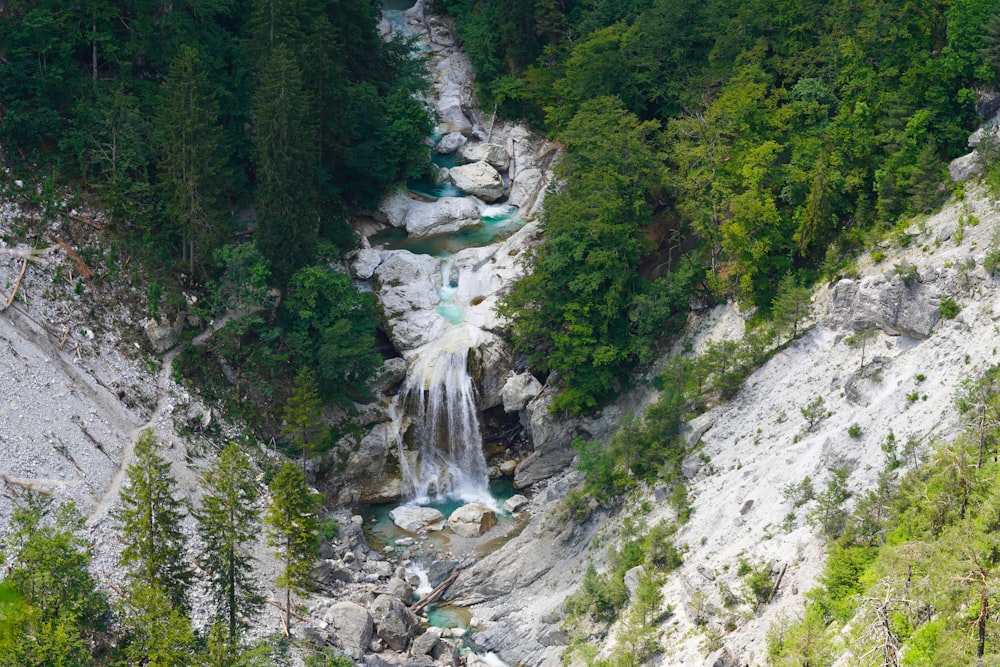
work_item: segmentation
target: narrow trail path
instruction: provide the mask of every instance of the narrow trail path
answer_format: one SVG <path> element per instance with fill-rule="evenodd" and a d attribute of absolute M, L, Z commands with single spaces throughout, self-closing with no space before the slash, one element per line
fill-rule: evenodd
<path fill-rule="evenodd" d="M 100 522 L 107 514 L 119 493 L 128 467 L 133 457 L 135 443 L 145 429 L 154 429 L 163 412 L 172 382 L 172 363 L 181 350 L 181 346 L 176 344 L 160 356 L 161 365 L 157 374 L 157 399 L 155 407 L 148 420 L 130 431 L 130 439 L 121 452 L 118 466 L 102 496 L 87 519 L 87 525 L 92 526 Z M 193 338 L 192 345 L 197 346 L 201 345 L 232 318 L 232 313 L 226 313 L 223 317 L 214 321 L 203 331 Z"/>

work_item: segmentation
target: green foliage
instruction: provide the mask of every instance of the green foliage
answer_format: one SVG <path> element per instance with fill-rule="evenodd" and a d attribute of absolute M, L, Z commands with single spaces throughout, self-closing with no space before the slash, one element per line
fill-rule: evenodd
<path fill-rule="evenodd" d="M 811 294 L 809 290 L 798 285 L 792 274 L 786 273 L 779 282 L 777 292 L 771 305 L 771 312 L 778 335 L 789 335 L 789 340 L 794 340 L 799 334 L 799 323 L 808 316 L 811 310 Z"/>
<path fill-rule="evenodd" d="M 791 483 L 785 486 L 782 491 L 785 502 L 791 502 L 795 508 L 800 507 L 814 498 L 815 496 L 812 480 L 809 476 L 805 476 L 799 483 Z"/>
<path fill-rule="evenodd" d="M 187 260 L 188 272 L 193 272 L 196 264 L 203 268 L 211 263 L 214 251 L 225 239 L 224 199 L 222 187 L 225 183 L 225 165 L 223 128 L 219 120 L 218 105 L 196 50 L 188 46 L 182 46 L 172 64 L 162 88 L 162 95 L 154 122 L 154 135 L 158 157 L 158 184 L 167 214 L 176 225 L 182 241 L 182 260 Z"/>
<path fill-rule="evenodd" d="M 296 273 L 289 283 L 289 294 L 281 309 L 280 318 L 289 348 L 299 365 L 314 369 L 322 397 L 331 402 L 346 403 L 352 398 L 365 397 L 368 383 L 382 363 L 374 351 L 376 319 L 370 295 L 360 293 L 352 284 L 349 277 L 325 267 L 306 267 Z"/>
<path fill-rule="evenodd" d="M 48 665 L 93 665 L 90 647 L 98 654 L 104 647 L 108 621 L 108 604 L 88 569 L 91 561 L 90 548 L 86 541 L 76 534 L 83 526 L 83 520 L 71 504 L 54 509 L 48 498 L 28 494 L 15 509 L 8 536 L 13 567 L 0 589 L 0 665 L 40 667 Z"/>
<path fill-rule="evenodd" d="M 858 439 L 862 434 L 862 429 L 860 425 L 856 423 L 854 423 L 849 426 L 848 430 L 848 434 L 851 438 Z"/>
<path fill-rule="evenodd" d="M 769 563 L 762 563 L 755 565 L 741 558 L 739 564 L 737 573 L 742 579 L 743 594 L 747 602 L 756 608 L 765 603 L 769 600 L 773 590 L 774 582 L 771 576 L 771 567 Z"/>
<path fill-rule="evenodd" d="M 201 507 L 195 514 L 198 521 L 198 532 L 204 542 L 205 550 L 199 564 L 209 575 L 215 600 L 217 617 L 226 623 L 229 644 L 237 644 L 240 632 L 258 611 L 263 602 L 249 549 L 259 532 L 257 503 L 259 495 L 254 468 L 246 455 L 240 451 L 237 443 L 230 443 L 219 454 L 212 467 L 204 473 L 205 495 L 202 500 Z"/>
<path fill-rule="evenodd" d="M 350 657 L 342 653 L 337 652 L 332 649 L 324 649 L 305 657 L 305 663 L 306 667 L 353 667 L 355 663 Z"/>
<path fill-rule="evenodd" d="M 197 648 L 190 620 L 179 607 L 174 604 L 169 593 L 159 587 L 138 581 L 130 589 L 128 598 L 121 603 L 125 626 L 129 633 L 129 641 L 124 651 L 130 663 L 147 665 L 151 667 L 187 667 L 194 662 Z"/>
<path fill-rule="evenodd" d="M 172 605 L 182 613 L 187 610 L 186 590 L 191 580 L 191 572 L 184 557 L 185 539 L 181 529 L 184 512 L 181 502 L 175 499 L 176 480 L 170 472 L 170 464 L 159 455 L 160 444 L 150 429 L 146 429 L 140 435 L 134 446 L 133 459 L 126 471 L 126 479 L 120 491 L 120 507 L 113 512 L 119 537 L 124 544 L 120 557 L 121 563 L 129 572 L 129 579 L 133 586 L 142 586 L 158 595 L 167 595 Z"/>
<path fill-rule="evenodd" d="M 566 186 L 547 195 L 544 224 L 547 240 L 536 252 L 533 273 L 517 283 L 499 311 L 512 319 L 514 343 L 538 369 L 557 373 L 563 389 L 552 404 L 555 412 L 579 413 L 592 410 L 618 389 L 621 373 L 635 362 L 637 353 L 627 312 L 643 287 L 637 270 L 645 245 L 637 232 L 651 218 L 646 196 L 661 187 L 662 170 L 649 139 L 657 125 L 642 122 L 612 98 L 601 97 L 584 103 L 560 136 L 570 152 L 557 166 L 557 176 Z"/>
<path fill-rule="evenodd" d="M 957 316 L 961 309 L 961 308 L 955 300 L 950 297 L 942 297 L 939 303 L 939 312 L 944 319 L 953 319 Z"/>
<path fill-rule="evenodd" d="M 832 475 L 825 489 L 816 496 L 816 505 L 810 512 L 808 516 L 808 522 L 829 539 L 834 539 L 840 536 L 844 529 L 848 516 L 844 503 L 850 494 L 846 484 L 849 472 L 845 467 L 839 467 L 832 471 Z"/>
<path fill-rule="evenodd" d="M 282 413 L 282 435 L 288 438 L 293 447 L 302 454 L 303 465 L 308 454 L 319 453 L 327 440 L 329 428 L 323 420 L 322 408 L 316 376 L 311 369 L 304 366 L 298 372 L 290 395 Z"/>
<path fill-rule="evenodd" d="M 893 273 L 898 276 L 905 286 L 909 287 L 920 281 L 920 276 L 916 265 L 905 261 L 894 265 L 893 269 Z"/>
<path fill-rule="evenodd" d="M 321 495 L 312 493 L 306 484 L 302 470 L 291 462 L 285 461 L 270 486 L 271 500 L 266 512 L 265 523 L 268 544 L 276 549 L 275 554 L 282 568 L 275 585 L 285 590 L 285 623 L 286 633 L 290 630 L 293 610 L 291 605 L 292 593 L 300 594 L 311 590 L 315 583 L 314 564 L 317 557 L 319 545 L 319 513 L 323 500 Z"/>
<path fill-rule="evenodd" d="M 810 400 L 806 405 L 800 407 L 800 412 L 805 420 L 807 425 L 806 430 L 811 431 L 823 420 L 827 418 L 831 413 L 826 409 L 824 397 L 819 395 Z"/>

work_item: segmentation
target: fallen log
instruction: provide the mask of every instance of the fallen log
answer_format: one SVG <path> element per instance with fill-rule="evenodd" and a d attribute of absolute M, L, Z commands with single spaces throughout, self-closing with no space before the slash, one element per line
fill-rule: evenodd
<path fill-rule="evenodd" d="M 424 608 L 439 598 L 458 577 L 463 570 L 457 570 L 452 575 L 442 582 L 429 593 L 415 603 L 410 607 L 410 611 L 416 614 L 420 614 Z"/>
<path fill-rule="evenodd" d="M 11 293 L 6 303 L 5 309 L 11 306 L 15 299 L 21 284 L 27 268 L 28 258 L 24 257 L 22 261 L 22 266 L 19 275 Z"/>

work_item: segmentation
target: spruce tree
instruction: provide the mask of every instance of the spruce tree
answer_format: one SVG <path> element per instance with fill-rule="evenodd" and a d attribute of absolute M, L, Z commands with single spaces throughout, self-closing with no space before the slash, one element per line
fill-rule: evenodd
<path fill-rule="evenodd" d="M 292 391 L 282 413 L 283 421 L 280 433 L 290 439 L 291 444 L 301 451 L 303 469 L 308 454 L 318 453 L 322 448 L 329 434 L 329 429 L 323 421 L 322 412 L 323 404 L 319 394 L 319 386 L 314 372 L 309 367 L 302 367 L 297 374 Z"/>
<path fill-rule="evenodd" d="M 121 554 L 121 564 L 128 569 L 130 584 L 158 588 L 169 597 L 171 603 L 181 610 L 187 610 L 186 590 L 191 578 L 191 572 L 184 560 L 185 539 L 180 526 L 185 514 L 181 502 L 173 498 L 176 481 L 170 471 L 170 464 L 158 455 L 159 443 L 150 429 L 145 429 L 134 446 L 134 459 L 127 469 L 125 482 L 120 491 L 121 506 L 113 512 L 121 541 L 125 544 Z"/>
<path fill-rule="evenodd" d="M 283 289 L 297 270 L 311 262 L 315 247 L 318 224 L 317 208 L 318 200 L 315 147 L 316 133 L 309 97 L 303 88 L 301 72 L 291 52 L 282 44 L 278 44 L 265 64 L 255 98 L 254 108 L 256 123 L 254 158 L 259 183 L 255 194 L 255 206 L 259 221 L 256 237 L 257 246 L 271 265 L 273 277 Z"/>
<path fill-rule="evenodd" d="M 223 239 L 222 208 L 222 184 L 226 182 L 222 148 L 224 144 L 223 128 L 219 121 L 218 106 L 201 63 L 194 49 L 185 45 L 180 48 L 163 85 L 159 109 L 155 119 L 155 135 L 158 157 L 159 187 L 169 215 L 177 225 L 182 239 L 182 257 L 187 260 L 189 272 L 194 272 L 197 256 L 207 263 Z"/>
<path fill-rule="evenodd" d="M 127 599 L 123 600 L 122 607 L 125 628 L 129 634 L 125 653 L 130 665 L 143 665 L 147 667 L 189 667 L 196 664 L 197 651 L 194 633 L 189 619 L 185 612 L 172 601 L 170 592 L 157 585 L 141 582 L 131 586 Z"/>
<path fill-rule="evenodd" d="M 773 321 L 779 335 L 790 333 L 790 340 L 794 340 L 799 332 L 799 325 L 803 319 L 807 317 L 811 309 L 811 295 L 809 289 L 799 286 L 792 273 L 786 273 L 779 282 L 777 292 L 771 304 Z"/>
<path fill-rule="evenodd" d="M 196 515 L 199 533 L 205 545 L 200 564 L 210 577 L 218 615 L 227 625 L 229 642 L 235 645 L 240 630 L 245 626 L 247 619 L 257 612 L 263 601 L 254 576 L 253 559 L 247 552 L 247 546 L 253 543 L 258 531 L 258 489 L 253 468 L 248 458 L 235 443 L 230 443 L 220 453 L 214 464 L 204 475 L 204 482 L 207 492 Z"/>
<path fill-rule="evenodd" d="M 291 461 L 285 461 L 270 487 L 272 498 L 265 517 L 268 544 L 276 549 L 276 556 L 282 564 L 282 570 L 276 580 L 277 586 L 285 591 L 285 633 L 290 633 L 292 615 L 291 599 L 293 593 L 300 594 L 311 589 L 314 582 L 314 563 L 319 549 L 319 513 L 323 500 L 321 495 L 311 492 L 306 484 L 303 471 Z"/>

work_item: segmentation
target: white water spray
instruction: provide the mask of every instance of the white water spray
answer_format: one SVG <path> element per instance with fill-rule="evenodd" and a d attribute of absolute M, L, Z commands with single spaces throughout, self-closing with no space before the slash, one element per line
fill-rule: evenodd
<path fill-rule="evenodd" d="M 417 460 L 413 461 L 407 456 L 401 438 L 399 444 L 404 499 L 409 503 L 424 504 L 455 497 L 465 502 L 480 502 L 494 507 L 495 501 L 488 489 L 488 472 L 484 454 L 474 386 L 468 371 L 469 353 L 473 345 L 469 327 L 459 324 L 448 328 L 439 339 L 419 350 L 411 362 L 401 394 L 406 413 L 411 416 L 418 442 Z"/>

